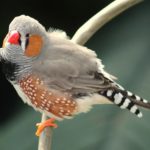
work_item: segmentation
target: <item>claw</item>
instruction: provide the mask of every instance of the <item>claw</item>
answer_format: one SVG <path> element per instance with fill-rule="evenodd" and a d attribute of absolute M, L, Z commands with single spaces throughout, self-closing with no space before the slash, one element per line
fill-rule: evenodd
<path fill-rule="evenodd" d="M 48 127 L 52 127 L 57 128 L 58 127 L 57 124 L 54 123 L 55 119 L 53 118 L 51 118 L 41 123 L 37 123 L 36 126 L 38 127 L 36 132 L 36 136 L 40 136 L 40 135 L 45 128 Z"/>

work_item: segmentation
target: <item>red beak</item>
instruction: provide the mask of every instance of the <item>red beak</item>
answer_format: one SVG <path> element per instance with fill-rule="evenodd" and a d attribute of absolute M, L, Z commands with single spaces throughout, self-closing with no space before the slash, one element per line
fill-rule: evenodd
<path fill-rule="evenodd" d="M 18 45 L 19 44 L 20 34 L 16 31 L 12 31 L 8 36 L 8 40 L 7 41 L 11 44 Z"/>

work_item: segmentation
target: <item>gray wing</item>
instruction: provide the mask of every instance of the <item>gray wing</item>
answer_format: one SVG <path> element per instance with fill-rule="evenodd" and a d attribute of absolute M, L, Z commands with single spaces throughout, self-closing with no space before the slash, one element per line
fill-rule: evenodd
<path fill-rule="evenodd" d="M 63 91 L 71 91 L 71 92 L 75 93 L 82 92 L 80 93 L 89 92 L 93 92 L 101 90 L 99 89 L 104 89 L 112 86 L 112 80 L 111 75 L 108 74 L 103 71 L 103 66 L 94 51 L 87 49 L 86 47 L 80 46 L 71 42 L 70 40 L 61 38 L 56 37 L 56 40 L 54 36 L 50 39 L 54 39 L 47 44 L 52 46 L 46 48 L 45 46 L 44 52 L 38 59 L 34 65 L 34 71 L 41 76 L 49 88 L 50 88 Z"/>

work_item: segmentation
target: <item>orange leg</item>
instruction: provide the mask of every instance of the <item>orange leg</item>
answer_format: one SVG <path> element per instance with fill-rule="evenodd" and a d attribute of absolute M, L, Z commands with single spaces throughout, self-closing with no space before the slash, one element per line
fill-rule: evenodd
<path fill-rule="evenodd" d="M 40 136 L 41 132 L 47 127 L 52 127 L 57 128 L 57 124 L 54 123 L 55 119 L 53 118 L 51 118 L 41 123 L 37 123 L 36 125 L 38 128 L 36 132 L 36 136 Z"/>

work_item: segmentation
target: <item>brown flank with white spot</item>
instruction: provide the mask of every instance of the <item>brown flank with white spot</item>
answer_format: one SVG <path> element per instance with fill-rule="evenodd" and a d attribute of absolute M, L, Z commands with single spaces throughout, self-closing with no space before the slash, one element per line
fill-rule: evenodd
<path fill-rule="evenodd" d="M 37 77 L 33 75 L 28 75 L 28 76 L 23 78 L 20 82 L 20 86 L 25 94 L 26 94 L 31 101 L 32 104 L 37 108 L 44 110 L 53 114 L 58 117 L 62 118 L 65 116 L 72 116 L 74 113 L 76 109 L 76 102 L 72 99 L 70 95 L 66 93 L 64 94 L 60 93 L 60 92 L 58 93 L 54 91 L 50 91 L 45 85 L 44 87 L 43 81 L 42 81 Z"/>

